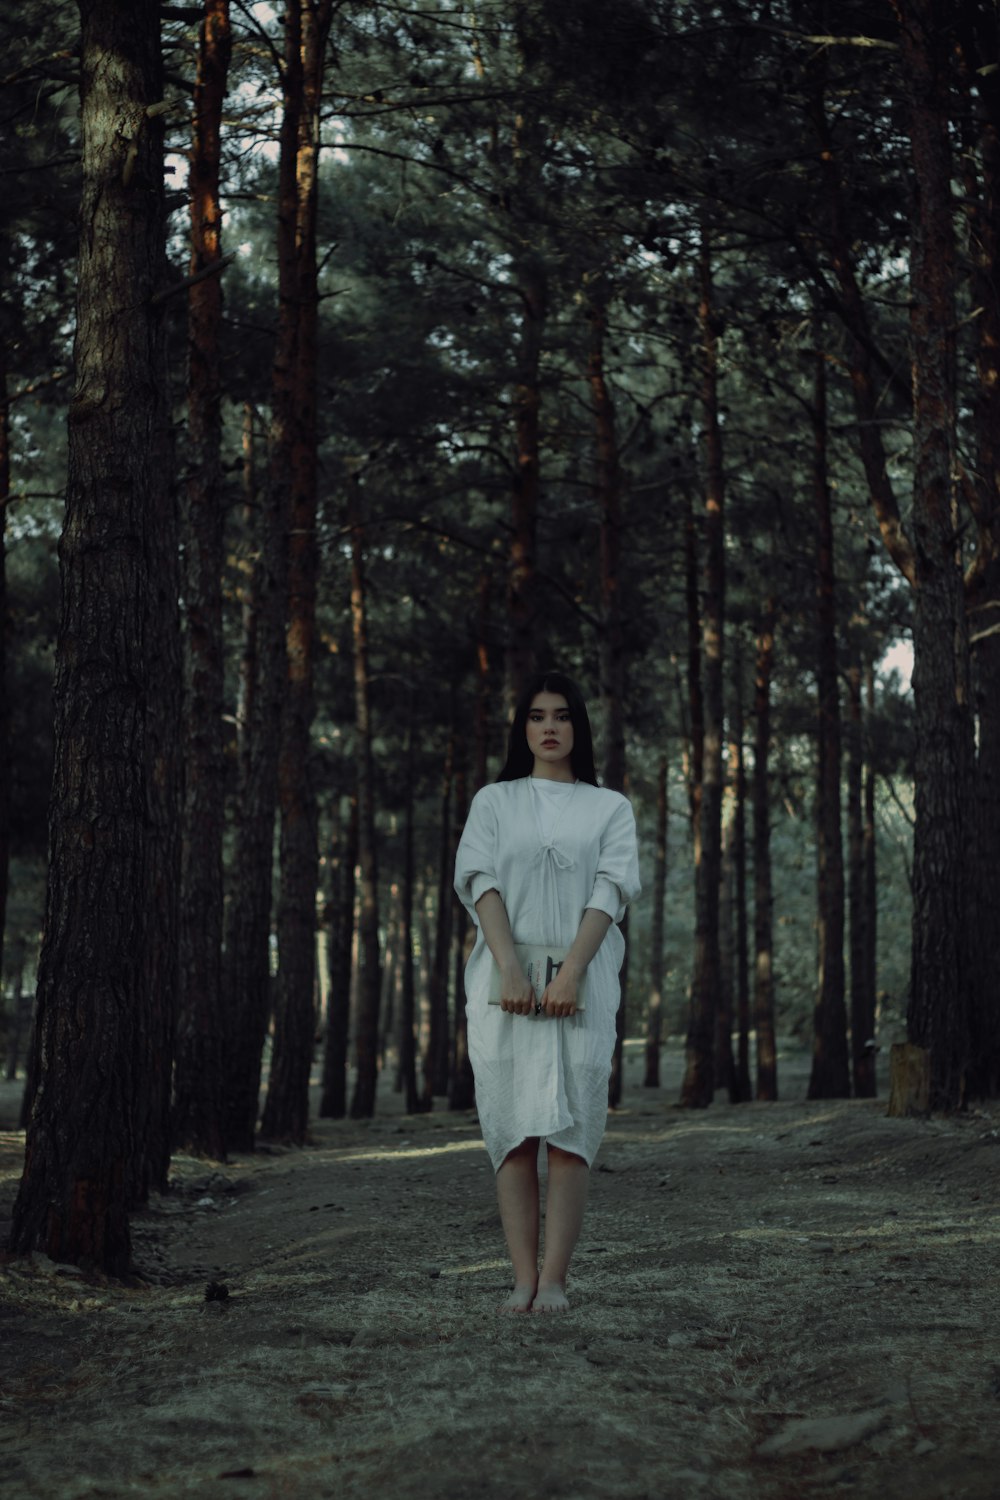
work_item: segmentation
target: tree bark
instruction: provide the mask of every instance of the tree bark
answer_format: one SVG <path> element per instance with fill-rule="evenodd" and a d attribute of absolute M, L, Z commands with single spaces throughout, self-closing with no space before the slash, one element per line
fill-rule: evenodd
<path fill-rule="evenodd" d="M 684 552 L 685 566 L 685 592 L 687 627 L 687 692 L 689 727 L 689 746 L 687 783 L 694 866 L 699 867 L 701 854 L 701 824 L 700 813 L 704 779 L 705 728 L 704 692 L 702 677 L 701 607 L 699 597 L 699 578 L 697 532 L 690 492 L 686 492 L 685 499 Z"/>
<path fill-rule="evenodd" d="M 744 750 L 744 722 L 742 668 L 742 653 L 737 651 L 733 678 L 733 703 L 729 758 L 734 797 L 731 836 L 731 858 L 733 874 L 734 926 L 733 938 L 735 950 L 733 984 L 738 1045 L 731 1091 L 732 1103 L 747 1102 L 753 1098 L 749 1058 L 750 1002 L 747 885 L 746 815 L 747 783 Z"/>
<path fill-rule="evenodd" d="M 331 839 L 329 900 L 327 908 L 329 925 L 328 963 L 330 980 L 320 1110 L 321 1118 L 343 1118 L 347 1113 L 347 1080 L 354 922 L 356 899 L 356 872 L 358 841 L 358 812 L 356 798 L 352 798 L 345 831 L 336 825 Z"/>
<path fill-rule="evenodd" d="M 379 922 L 374 771 L 368 659 L 368 638 L 364 567 L 364 536 L 357 480 L 349 485 L 349 522 L 352 552 L 351 597 L 355 701 L 356 754 L 361 901 L 359 925 L 359 1000 L 355 1043 L 356 1077 L 350 1112 L 353 1119 L 374 1116 L 378 1073 L 378 1034 L 380 991 Z"/>
<path fill-rule="evenodd" d="M 221 1088 L 225 1037 L 222 1011 L 223 845 L 225 826 L 224 662 L 222 590 L 224 502 L 221 467 L 221 376 L 219 342 L 222 319 L 222 280 L 214 273 L 191 285 L 188 301 L 188 473 L 182 508 L 185 616 L 183 717 L 185 788 L 182 834 L 179 1012 L 174 1088 L 174 1142 L 180 1149 L 218 1159 L 225 1157 Z M 192 250 L 191 275 L 218 265 L 222 257 L 220 184 L 221 124 L 231 50 L 229 0 L 206 0 L 199 44 L 190 181 Z"/>
<path fill-rule="evenodd" d="M 864 786 L 864 742 L 862 700 L 863 672 L 860 653 L 856 653 L 847 671 L 849 710 L 847 724 L 847 805 L 849 865 L 848 889 L 851 1010 L 851 1055 L 853 1090 L 856 1098 L 876 1097 L 875 1062 L 875 996 L 873 987 L 869 987 L 868 954 L 869 950 L 868 909 L 866 898 Z"/>
<path fill-rule="evenodd" d="M 8 678 L 8 641 L 10 633 L 8 614 L 6 576 L 6 542 L 11 470 L 8 374 L 5 349 L 0 343 L 0 977 L 3 971 L 10 862 L 11 808 L 11 744 Z"/>
<path fill-rule="evenodd" d="M 155 680 L 156 671 L 173 669 L 171 643 L 161 637 L 176 626 L 162 599 L 177 574 L 156 578 L 165 543 L 177 543 L 168 467 L 168 416 L 160 313 L 153 300 L 163 269 L 164 237 L 162 116 L 147 112 L 163 97 L 159 6 L 146 0 L 124 8 L 114 0 L 81 0 L 82 230 L 77 284 L 76 385 L 70 415 L 66 520 L 61 545 L 62 596 L 55 689 L 56 752 L 50 815 L 50 854 L 45 937 L 39 967 L 36 1049 L 40 1064 L 10 1242 L 15 1254 L 40 1249 L 53 1258 L 125 1276 L 131 1262 L 127 1202 L 136 1185 L 157 1170 L 154 1101 L 147 1106 L 150 1050 L 164 1040 L 162 1005 L 170 972 L 152 973 L 149 948 L 162 963 L 161 933 L 176 913 L 177 876 L 160 824 L 163 808 L 153 778 L 166 773 L 165 795 L 173 789 L 163 711 L 177 684 Z M 151 863 L 167 855 L 161 878 L 168 913 L 150 913 Z"/>
<path fill-rule="evenodd" d="M 754 1021 L 756 1036 L 756 1097 L 762 1101 L 775 1101 L 778 1097 L 774 994 L 772 865 L 770 843 L 770 702 L 777 611 L 774 595 L 764 601 L 758 628 L 755 676 L 753 797 L 754 941 L 755 956 Z"/>
<path fill-rule="evenodd" d="M 969 122 L 962 157 L 966 186 L 964 198 L 969 226 L 968 246 L 976 367 L 974 414 L 976 459 L 969 491 L 977 527 L 975 555 L 966 576 L 977 725 L 976 801 L 975 810 L 977 869 L 972 895 L 977 902 L 975 974 L 972 990 L 971 1057 L 967 1080 L 968 1097 L 984 1099 L 1000 1097 L 1000 929 L 993 912 L 994 865 L 1000 842 L 1000 309 L 995 292 L 996 265 L 1000 256 L 1000 80 L 996 68 L 996 13 L 993 5 L 982 3 L 965 8 L 955 22 L 961 39 L 965 116 Z"/>
<path fill-rule="evenodd" d="M 827 199 L 827 226 L 832 264 L 840 295 L 836 309 L 847 330 L 850 342 L 850 374 L 857 424 L 859 449 L 872 502 L 884 545 L 905 578 L 912 584 L 916 582 L 916 563 L 912 545 L 902 525 L 897 499 L 888 472 L 888 464 L 879 417 L 885 379 L 874 356 L 875 341 L 855 267 L 851 232 L 844 205 L 843 179 L 845 170 L 835 146 L 826 112 L 824 93 L 826 59 L 818 48 L 813 70 L 812 114 L 819 146 L 819 162 Z"/>
<path fill-rule="evenodd" d="M 912 224 L 910 325 L 914 399 L 914 485 L 912 525 L 917 563 L 914 623 L 915 779 L 916 795 L 913 864 L 914 905 L 911 986 L 907 1021 L 909 1040 L 930 1053 L 930 1108 L 955 1109 L 963 1104 L 971 1050 L 971 877 L 969 851 L 973 846 L 974 753 L 968 677 L 968 646 L 955 481 L 956 348 L 955 259 L 949 119 L 949 9 L 943 0 L 902 0 L 894 5 L 899 20 L 900 61 L 907 94 L 911 155 L 918 191 Z"/>
<path fill-rule="evenodd" d="M 521 264 L 518 281 L 521 307 L 521 324 L 513 396 L 515 442 L 507 596 L 508 639 L 507 650 L 507 697 L 512 708 L 526 680 L 538 668 L 536 540 L 540 485 L 540 449 L 539 434 L 541 403 L 540 364 L 547 309 L 547 282 L 542 261 L 527 255 Z"/>
<path fill-rule="evenodd" d="M 454 1044 L 449 1085 L 449 1110 L 472 1109 L 475 1101 L 474 1078 L 468 1050 L 467 1018 L 465 1005 L 464 974 L 469 923 L 468 912 L 453 892 L 453 956 L 455 1009 Z M 460 757 L 456 767 L 454 837 L 452 849 L 452 868 L 468 809 L 468 783 L 464 759 Z"/>
<path fill-rule="evenodd" d="M 451 823 L 451 811 L 455 756 L 455 731 L 452 727 L 447 746 L 441 784 L 438 859 L 436 875 L 435 926 L 429 989 L 429 1029 L 427 1046 L 423 1062 L 423 1099 L 426 1110 L 432 1109 L 434 1097 L 448 1093 L 450 1044 L 448 1000 L 448 989 L 451 966 L 450 958 L 454 845 Z"/>
<path fill-rule="evenodd" d="M 318 813 L 312 775 L 312 725 L 315 712 L 314 675 L 318 563 L 317 530 L 317 352 L 319 299 L 317 258 L 317 227 L 322 91 L 333 0 L 288 0 L 285 10 L 285 108 L 295 119 L 282 133 L 282 147 L 293 159 L 281 163 L 282 198 L 278 229 L 282 293 L 293 300 L 287 316 L 296 323 L 294 348 L 279 347 L 279 359 L 289 358 L 290 367 L 276 371 L 275 393 L 283 405 L 275 413 L 287 436 L 290 521 L 285 685 L 278 770 L 278 799 L 280 810 L 280 889 L 277 920 L 279 963 L 271 1069 L 261 1128 L 264 1138 L 304 1144 L 308 1122 L 310 1077 L 315 1045 L 316 892 L 318 881 Z"/>
<path fill-rule="evenodd" d="M 663 993 L 665 964 L 664 945 L 668 838 L 668 758 L 664 752 L 659 759 L 657 778 L 656 835 L 654 855 L 654 876 L 651 919 L 650 997 L 647 1011 L 645 1053 L 644 1087 L 660 1087 L 660 1063 L 663 1038 Z"/>
<path fill-rule="evenodd" d="M 403 867 L 400 878 L 400 911 L 401 973 L 399 1027 L 399 1073 L 407 1114 L 421 1112 L 422 1106 L 417 1077 L 416 986 L 413 938 L 415 873 L 415 693 L 409 693 L 406 762 L 406 801 L 404 813 Z"/>
<path fill-rule="evenodd" d="M 878 1019 L 877 958 L 878 907 L 876 819 L 875 814 L 875 798 L 876 778 L 871 735 L 868 739 L 864 777 L 863 800 L 863 853 L 865 920 L 864 924 L 866 939 L 864 960 L 865 968 L 865 990 L 870 999 L 871 1012 L 873 1019 L 873 1035 Z M 875 670 L 870 658 L 865 665 L 865 691 L 870 721 L 874 720 L 875 702 Z M 873 1079 L 875 1074 L 875 1058 L 871 1061 Z"/>
<path fill-rule="evenodd" d="M 624 708 L 627 686 L 620 589 L 622 506 L 621 479 L 613 397 L 607 381 L 604 354 L 609 292 L 601 280 L 589 287 L 590 346 L 587 371 L 594 421 L 595 449 L 595 489 L 600 519 L 600 628 L 598 646 L 600 693 L 604 722 L 603 785 L 624 793 L 627 776 L 625 745 Z M 623 1047 L 627 1028 L 628 964 L 624 962 L 620 976 L 620 999 L 616 1019 L 616 1037 L 609 1083 L 609 1105 L 614 1108 L 620 1103 L 623 1086 Z"/>
<path fill-rule="evenodd" d="M 715 1022 L 714 1081 L 716 1090 L 724 1090 L 734 1103 L 735 1065 L 732 1046 L 735 961 L 734 932 L 735 909 L 734 900 L 733 830 L 735 790 L 730 776 L 724 789 L 722 815 L 722 846 L 719 899 L 719 986 Z"/>
<path fill-rule="evenodd" d="M 686 1062 L 681 1101 L 686 1107 L 706 1107 L 714 1093 L 713 1056 L 715 1020 L 720 988 L 719 905 L 722 851 L 723 740 L 724 728 L 723 704 L 725 565 L 723 454 L 718 392 L 718 361 L 711 256 L 707 233 L 703 232 L 699 261 L 701 293 L 699 316 L 702 346 L 702 402 L 704 410 L 706 479 L 706 557 L 701 639 L 704 665 L 704 768 L 699 819 L 700 847 L 696 853 L 694 967 Z"/>
<path fill-rule="evenodd" d="M 609 291 L 601 281 L 588 287 L 590 339 L 587 374 L 594 421 L 595 451 L 595 492 L 600 520 L 600 631 L 598 657 L 601 700 L 604 726 L 603 783 L 614 790 L 624 791 L 626 783 L 625 721 L 624 707 L 627 693 L 627 666 L 622 624 L 620 568 L 621 564 L 622 487 L 613 396 L 607 381 L 604 349 L 607 325 Z"/>
<path fill-rule="evenodd" d="M 808 1098 L 848 1097 L 850 1093 L 844 960 L 844 878 L 840 810 L 841 738 L 838 684 L 836 596 L 833 519 L 828 477 L 826 367 L 825 353 L 820 348 L 815 356 L 813 485 L 816 514 L 817 670 L 817 781 L 816 785 L 818 980 L 814 1017 L 813 1057 Z"/>

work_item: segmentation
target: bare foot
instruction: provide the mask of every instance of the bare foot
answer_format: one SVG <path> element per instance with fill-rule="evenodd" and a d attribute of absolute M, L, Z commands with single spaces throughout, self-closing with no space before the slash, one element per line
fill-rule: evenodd
<path fill-rule="evenodd" d="M 536 1294 L 536 1285 L 532 1282 L 516 1285 L 500 1305 L 500 1311 L 524 1314 L 530 1311 Z"/>
<path fill-rule="evenodd" d="M 550 1313 L 567 1312 L 570 1305 L 562 1285 L 555 1283 L 540 1284 L 531 1306 L 531 1313 Z"/>

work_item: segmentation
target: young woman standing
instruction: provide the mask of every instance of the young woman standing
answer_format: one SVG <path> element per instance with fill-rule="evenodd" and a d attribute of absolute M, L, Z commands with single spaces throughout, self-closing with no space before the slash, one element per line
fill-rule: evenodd
<path fill-rule="evenodd" d="M 515 710 L 506 763 L 496 783 L 481 789 L 473 800 L 457 856 L 455 888 L 478 926 L 477 941 L 466 968 L 468 1035 L 481 1128 L 496 1172 L 499 1208 L 514 1272 L 514 1287 L 504 1306 L 514 1312 L 566 1310 L 566 1276 L 582 1223 L 591 1165 L 604 1133 L 624 942 L 617 925 L 640 889 L 634 815 L 626 797 L 597 785 L 590 722 L 580 691 L 565 674 L 550 671 L 530 681 Z M 538 1002 L 515 952 L 515 944 L 549 944 L 569 951 Z M 537 1149 L 546 1141 L 548 1174 L 543 1261 L 538 1267 L 540 1212 Z M 499 970 L 500 1005 L 488 1003 L 494 966 Z M 588 996 L 583 1010 L 577 1004 L 585 974 Z"/>

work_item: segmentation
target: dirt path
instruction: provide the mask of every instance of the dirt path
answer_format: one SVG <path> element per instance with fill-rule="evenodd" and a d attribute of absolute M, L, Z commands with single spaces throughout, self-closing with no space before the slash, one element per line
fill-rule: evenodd
<path fill-rule="evenodd" d="M 5 1500 L 196 1496 L 208 1500 L 375 1496 L 403 1500 L 598 1500 L 799 1500 L 847 1495 L 892 1500 L 997 1500 L 1000 1495 L 1000 1112 L 923 1123 L 886 1120 L 882 1102 L 716 1106 L 702 1115 L 674 1109 L 680 1060 L 672 1051 L 662 1093 L 641 1090 L 638 1048 L 633 1049 L 624 1107 L 613 1116 L 597 1168 L 567 1318 L 498 1316 L 494 1309 L 508 1281 L 488 1162 L 472 1115 L 405 1118 L 388 1091 L 373 1123 L 319 1122 L 312 1149 L 255 1156 L 215 1169 L 187 1158 L 176 1162 L 176 1189 L 135 1220 L 136 1260 L 151 1284 L 144 1290 L 95 1285 L 40 1261 L 5 1265 L 0 1286 L 0 1480 Z M 24 1138 L 8 1132 L 0 1150 L 0 1218 L 8 1215 Z M 802 1098 L 804 1060 L 785 1061 L 783 1089 Z M 226 1301 L 205 1301 L 209 1280 L 229 1288 Z"/>

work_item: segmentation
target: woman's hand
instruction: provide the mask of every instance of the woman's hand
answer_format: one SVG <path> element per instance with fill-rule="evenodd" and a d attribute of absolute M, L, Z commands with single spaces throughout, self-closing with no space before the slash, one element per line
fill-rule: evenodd
<path fill-rule="evenodd" d="M 564 962 L 541 996 L 541 1008 L 550 1017 L 558 1018 L 571 1016 L 576 1013 L 579 980 L 575 971 Z"/>
<path fill-rule="evenodd" d="M 536 1004 L 534 991 L 521 966 L 516 961 L 502 970 L 502 986 L 500 1006 L 502 1011 L 519 1015 L 534 1013 Z"/>

